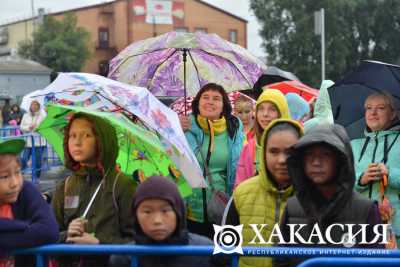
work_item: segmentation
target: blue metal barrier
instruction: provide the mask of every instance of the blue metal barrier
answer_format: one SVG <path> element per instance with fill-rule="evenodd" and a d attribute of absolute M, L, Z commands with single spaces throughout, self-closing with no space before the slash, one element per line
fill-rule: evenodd
<path fill-rule="evenodd" d="M 383 267 L 381 266 L 390 267 L 396 267 L 400 266 L 400 258 L 354 258 L 332 257 L 321 257 L 309 259 L 298 265 L 298 267 L 334 267 L 339 266 L 344 267 L 342 266 L 355 267 L 366 267 L 364 266 L 373 267 Z"/>
<path fill-rule="evenodd" d="M 8 139 L 21 138 L 23 139 L 32 146 L 26 146 L 21 156 L 22 158 L 26 154 L 30 153 L 31 162 L 31 166 L 23 169 L 23 173 L 31 173 L 31 178 L 33 183 L 38 183 L 38 178 L 37 173 L 49 170 L 51 167 L 63 165 L 61 161 L 55 152 L 52 146 L 48 144 L 46 140 L 42 138 L 40 138 L 38 134 L 21 134 L 19 127 L 12 127 L 8 126 L 0 129 L 0 136 L 4 139 Z M 36 160 L 41 160 L 40 168 L 37 168 Z M 30 151 L 27 150 L 30 149 Z"/>
<path fill-rule="evenodd" d="M 353 249 L 313 248 L 264 247 L 243 247 L 244 256 L 271 257 L 311 257 L 298 266 L 304 267 L 317 266 L 395 266 L 400 266 L 400 250 L 368 249 Z M 45 266 L 46 260 L 46 256 L 53 255 L 97 255 L 108 254 L 131 255 L 132 259 L 131 266 L 137 266 L 137 257 L 145 255 L 156 255 L 161 256 L 180 255 L 203 256 L 209 256 L 213 254 L 214 247 L 210 246 L 150 246 L 128 245 L 48 245 L 40 247 L 15 251 L 15 254 L 25 254 L 36 255 L 36 259 L 37 267 Z M 238 254 L 224 255 L 232 257 L 232 267 L 238 267 Z"/>

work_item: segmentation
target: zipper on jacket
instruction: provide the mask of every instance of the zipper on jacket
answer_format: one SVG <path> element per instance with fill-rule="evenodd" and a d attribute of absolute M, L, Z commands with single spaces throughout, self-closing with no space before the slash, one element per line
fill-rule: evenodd
<path fill-rule="evenodd" d="M 276 202 L 275 208 L 275 212 L 274 225 L 277 224 L 281 223 L 279 222 L 280 208 L 282 200 L 282 195 L 284 194 L 280 191 L 278 191 L 278 196 Z M 275 239 L 274 242 L 275 244 Z M 274 227 L 273 225 L 272 227 Z"/>
<path fill-rule="evenodd" d="M 372 163 L 376 162 L 375 161 L 376 153 L 378 145 L 378 137 L 377 137 L 379 133 L 380 132 L 377 132 L 374 138 L 375 142 L 375 146 L 373 152 L 372 159 Z M 371 200 L 372 196 L 373 182 L 372 184 L 370 181 L 369 186 L 369 197 Z"/>

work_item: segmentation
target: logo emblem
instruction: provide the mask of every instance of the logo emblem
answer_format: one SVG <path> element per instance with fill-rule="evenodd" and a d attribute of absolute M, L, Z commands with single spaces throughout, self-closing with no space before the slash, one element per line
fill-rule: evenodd
<path fill-rule="evenodd" d="M 214 249 L 213 254 L 221 253 L 230 254 L 234 253 L 238 253 L 243 255 L 243 251 L 242 246 L 243 240 L 242 233 L 243 225 L 234 226 L 230 225 L 221 226 L 213 224 L 214 230 Z"/>

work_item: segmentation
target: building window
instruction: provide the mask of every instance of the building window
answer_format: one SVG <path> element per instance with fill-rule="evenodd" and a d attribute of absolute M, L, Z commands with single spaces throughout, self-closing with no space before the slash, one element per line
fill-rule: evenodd
<path fill-rule="evenodd" d="M 109 69 L 109 64 L 108 60 L 103 60 L 99 62 L 99 74 L 105 77 L 107 77 Z"/>
<path fill-rule="evenodd" d="M 237 34 L 238 36 L 237 30 L 229 30 L 229 41 L 236 44 L 238 42 L 238 38 Z"/>
<path fill-rule="evenodd" d="M 207 28 L 197 27 L 199 28 L 195 28 L 195 32 L 207 33 Z"/>
<path fill-rule="evenodd" d="M 188 28 L 186 27 L 176 27 L 174 30 L 177 32 L 183 32 L 187 33 L 188 32 Z"/>
<path fill-rule="evenodd" d="M 99 28 L 98 32 L 99 42 L 99 48 L 108 48 L 109 46 L 109 32 L 108 28 Z"/>

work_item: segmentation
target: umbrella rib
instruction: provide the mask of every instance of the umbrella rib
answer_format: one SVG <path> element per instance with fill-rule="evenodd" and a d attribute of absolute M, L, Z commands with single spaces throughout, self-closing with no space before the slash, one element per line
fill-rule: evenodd
<path fill-rule="evenodd" d="M 197 74 L 197 78 L 199 83 L 199 87 L 201 87 L 200 74 L 197 66 L 195 62 L 189 49 L 186 51 L 188 51 L 189 57 L 190 57 L 193 64 L 195 68 Z"/>
<path fill-rule="evenodd" d="M 400 83 L 400 79 L 398 79 L 394 72 L 392 68 L 389 68 L 390 71 L 395 79 Z"/>
<path fill-rule="evenodd" d="M 253 85 L 249 82 L 247 78 L 237 66 L 229 59 L 219 55 L 210 53 L 210 52 L 204 50 L 202 49 L 198 49 L 210 55 L 211 56 L 218 57 L 223 59 L 230 63 L 240 74 L 250 86 L 249 89 L 253 87 Z"/>
<path fill-rule="evenodd" d="M 131 58 L 138 56 L 140 56 L 150 54 L 156 52 L 157 52 L 168 49 L 175 49 L 173 48 L 159 48 L 161 49 L 156 49 L 151 51 L 147 51 L 139 54 L 130 55 L 125 57 L 124 58 L 118 65 L 114 67 L 113 72 L 109 73 L 111 74 L 123 64 L 128 60 Z"/>
<path fill-rule="evenodd" d="M 114 101 L 100 93 L 101 92 L 96 91 L 96 94 L 100 95 L 102 97 L 107 100 L 114 105 L 118 107 L 130 115 L 133 116 L 137 117 L 139 119 L 135 114 L 131 112 L 127 109 L 118 104 Z M 143 121 L 144 120 L 139 120 L 142 122 L 142 126 L 148 130 L 151 131 L 153 130 L 149 128 Z"/>
<path fill-rule="evenodd" d="M 167 61 L 177 52 L 177 49 L 176 49 L 172 52 L 174 53 L 172 53 L 161 62 L 155 69 L 152 76 L 154 79 L 156 72 L 157 74 L 157 70 Z M 148 88 L 150 91 L 150 86 L 152 79 L 150 79 L 150 84 L 148 84 Z"/>

